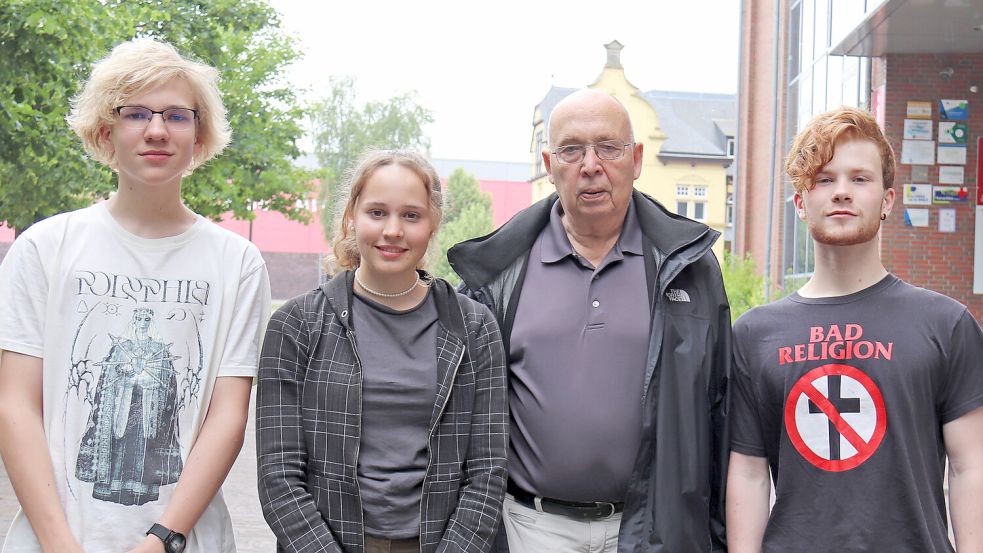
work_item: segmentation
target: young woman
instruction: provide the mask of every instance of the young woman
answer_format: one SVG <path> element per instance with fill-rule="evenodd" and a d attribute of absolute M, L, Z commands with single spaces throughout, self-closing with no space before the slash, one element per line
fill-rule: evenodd
<path fill-rule="evenodd" d="M 260 500 L 266 518 L 278 540 L 278 551 L 391 552 L 489 552 L 506 485 L 507 412 L 504 352 L 496 322 L 487 308 L 455 292 L 446 281 L 433 278 L 421 269 L 443 214 L 440 183 L 432 166 L 420 154 L 403 151 L 372 151 L 363 156 L 350 175 L 348 197 L 339 219 L 334 246 L 335 264 L 341 270 L 322 286 L 285 304 L 271 318 L 262 352 L 257 397 L 257 443 Z"/>
<path fill-rule="evenodd" d="M 140 38 L 120 45 L 95 66 L 80 95 L 74 100 L 69 122 L 89 153 L 118 173 L 118 189 L 108 201 L 36 223 L 15 240 L 0 269 L 0 452 L 22 509 L 15 518 L 4 545 L 4 553 L 39 552 L 77 553 L 164 552 L 232 553 L 236 550 L 228 511 L 219 489 L 241 447 L 261 339 L 270 310 L 270 290 L 263 258 L 251 243 L 192 212 L 181 202 L 181 179 L 227 146 L 230 134 L 214 68 L 182 57 L 171 45 Z"/>

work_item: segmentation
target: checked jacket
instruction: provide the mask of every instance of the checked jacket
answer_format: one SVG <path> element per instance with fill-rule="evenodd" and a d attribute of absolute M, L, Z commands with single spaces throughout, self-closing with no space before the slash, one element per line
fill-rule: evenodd
<path fill-rule="evenodd" d="M 263 514 L 278 540 L 277 552 L 363 553 L 364 547 L 362 509 L 356 473 L 361 427 L 361 375 L 351 315 L 353 273 L 347 270 L 313 291 L 287 302 L 271 317 L 260 359 L 256 420 L 259 493 Z M 428 466 L 424 480 L 421 504 L 420 539 L 422 553 L 489 552 L 498 523 L 506 482 L 505 460 L 508 422 L 504 352 L 496 319 L 486 307 L 455 292 L 445 281 L 436 278 L 430 293 L 434 294 L 439 324 L 437 340 L 438 390 L 431 419 Z"/>

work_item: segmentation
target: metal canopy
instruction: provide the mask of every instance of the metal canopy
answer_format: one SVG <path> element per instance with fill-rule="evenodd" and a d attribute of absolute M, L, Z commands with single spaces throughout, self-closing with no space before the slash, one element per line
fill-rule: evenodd
<path fill-rule="evenodd" d="M 983 0 L 887 0 L 871 12 L 829 52 L 834 55 L 880 57 L 889 54 L 908 54 L 983 53 L 983 30 L 974 30 L 978 26 L 983 27 Z"/>

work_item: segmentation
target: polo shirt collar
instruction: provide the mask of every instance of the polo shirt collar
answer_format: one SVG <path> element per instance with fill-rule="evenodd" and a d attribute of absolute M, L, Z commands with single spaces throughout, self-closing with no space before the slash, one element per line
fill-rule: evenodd
<path fill-rule="evenodd" d="M 541 263 L 555 263 L 569 256 L 575 256 L 576 253 L 567 235 L 562 222 L 562 209 L 559 201 L 555 201 L 551 209 L 548 224 L 544 229 L 540 255 Z M 643 240 L 633 196 L 630 200 L 622 230 L 618 240 L 606 257 L 606 262 L 624 258 L 624 254 L 643 255 Z"/>

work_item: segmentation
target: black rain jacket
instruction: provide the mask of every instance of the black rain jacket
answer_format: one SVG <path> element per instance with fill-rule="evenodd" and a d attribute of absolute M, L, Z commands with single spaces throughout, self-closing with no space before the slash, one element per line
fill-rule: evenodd
<path fill-rule="evenodd" d="M 689 553 L 726 551 L 724 519 L 724 491 L 728 455 L 727 386 L 731 360 L 731 333 L 730 314 L 719 265 L 710 248 L 720 234 L 700 223 L 671 213 L 655 200 L 636 190 L 633 197 L 644 240 L 644 254 L 652 319 L 644 385 L 637 398 L 643 405 L 643 434 L 629 486 L 619 537 L 618 553 Z M 531 246 L 549 220 L 550 209 L 558 197 L 556 193 L 524 210 L 491 234 L 455 245 L 447 254 L 451 265 L 463 280 L 460 290 L 488 306 L 499 320 L 506 352 Z M 508 551 L 503 531 L 499 533 L 499 551 Z"/>

